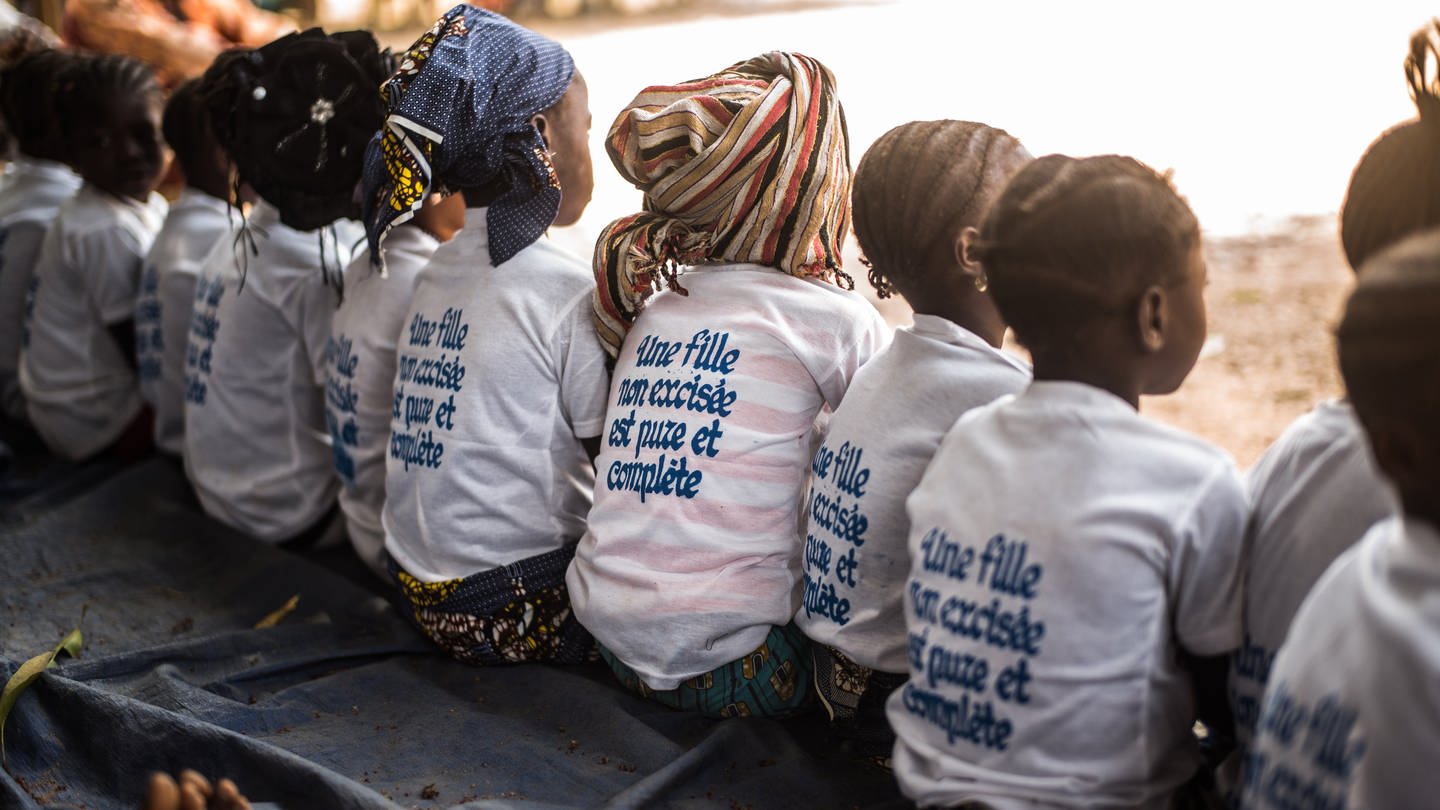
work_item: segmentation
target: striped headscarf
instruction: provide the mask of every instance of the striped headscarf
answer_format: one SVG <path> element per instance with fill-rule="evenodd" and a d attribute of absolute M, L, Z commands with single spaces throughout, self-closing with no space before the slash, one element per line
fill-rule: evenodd
<path fill-rule="evenodd" d="M 595 248 L 595 325 L 602 343 L 613 358 L 646 300 L 662 285 L 683 294 L 676 266 L 727 262 L 760 264 L 797 276 L 817 278 L 853 289 L 853 281 L 841 270 L 840 247 L 850 227 L 850 172 L 847 130 L 831 72 L 818 61 L 800 54 L 772 52 L 732 66 L 712 76 L 677 85 L 648 87 L 620 114 L 607 135 L 607 151 L 620 174 L 645 193 L 643 212 L 615 220 L 602 233 Z"/>
<path fill-rule="evenodd" d="M 562 192 L 545 143 L 530 118 L 559 102 L 570 86 L 575 67 L 571 56 L 557 43 L 489 11 L 463 4 L 453 7 L 406 51 L 395 74 L 380 89 L 387 114 L 384 128 L 373 139 L 366 154 L 362 193 L 363 216 L 373 264 L 381 266 L 380 242 L 385 232 L 411 218 L 433 190 L 458 191 L 503 181 L 509 188 L 487 207 L 490 261 L 498 266 L 540 237 L 555 219 Z"/>

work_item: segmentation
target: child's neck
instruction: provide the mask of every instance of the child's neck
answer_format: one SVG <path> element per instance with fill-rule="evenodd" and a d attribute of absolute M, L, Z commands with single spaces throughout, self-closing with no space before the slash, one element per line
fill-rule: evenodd
<path fill-rule="evenodd" d="M 1075 345 L 1063 351 L 1044 352 L 1033 354 L 1033 377 L 1035 381 L 1065 381 L 1082 383 L 1108 392 L 1122 399 L 1138 411 L 1143 385 L 1135 368 L 1129 363 L 1114 360 L 1118 355 L 1104 350 L 1105 341 L 1096 341 L 1082 350 L 1078 345 L 1090 336 L 1079 336 Z"/>
<path fill-rule="evenodd" d="M 975 289 L 973 282 L 952 267 L 942 271 L 929 271 L 926 277 L 944 279 L 944 281 L 908 285 L 906 290 L 899 291 L 915 313 L 943 318 L 978 336 L 994 348 L 1000 348 L 1003 342 L 1006 326 L 989 300 Z"/>

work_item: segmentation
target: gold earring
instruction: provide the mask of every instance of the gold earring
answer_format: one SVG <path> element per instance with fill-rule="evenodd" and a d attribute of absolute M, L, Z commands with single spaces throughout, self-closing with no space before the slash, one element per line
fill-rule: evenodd
<path fill-rule="evenodd" d="M 974 281 L 975 289 L 979 292 L 983 293 L 987 291 L 988 287 L 988 279 L 983 274 L 976 277 Z"/>

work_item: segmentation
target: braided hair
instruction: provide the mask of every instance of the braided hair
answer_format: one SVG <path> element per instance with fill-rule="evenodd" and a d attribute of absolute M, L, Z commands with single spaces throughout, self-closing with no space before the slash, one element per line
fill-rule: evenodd
<path fill-rule="evenodd" d="M 954 242 L 964 227 L 978 227 L 987 207 L 1011 176 L 1031 157 L 1018 140 L 1003 130 L 972 122 L 942 120 L 906 123 L 882 135 L 862 157 L 855 175 L 852 195 L 854 228 L 869 271 L 869 280 L 881 299 L 903 290 L 909 281 L 952 254 Z"/>
<path fill-rule="evenodd" d="M 1440 76 L 1430 74 L 1440 72 L 1440 48 L 1436 48 L 1440 30 L 1440 18 L 1413 34 L 1404 67 L 1411 94 L 1419 114 L 1417 119 L 1390 128 L 1368 147 L 1353 172 L 1341 213 L 1341 239 L 1349 264 L 1357 270 L 1371 255 L 1415 231 L 1440 224 Z"/>
<path fill-rule="evenodd" d="M 65 71 L 58 82 L 55 103 L 56 120 L 59 130 L 72 138 L 79 136 L 93 128 L 96 122 L 95 116 L 114 100 L 125 97 L 142 96 L 159 101 L 163 99 L 163 90 L 152 68 L 139 60 L 117 53 L 91 56 L 77 56 L 71 69 Z"/>
<path fill-rule="evenodd" d="M 1120 312 L 1149 286 L 1182 280 L 1199 236 L 1198 220 L 1167 178 L 1133 158 L 1111 155 L 1080 159 L 1050 154 L 1022 168 L 992 205 L 983 222 L 975 251 L 988 273 L 990 296 L 1021 342 L 1037 353 L 1065 345 L 1086 322 Z"/>

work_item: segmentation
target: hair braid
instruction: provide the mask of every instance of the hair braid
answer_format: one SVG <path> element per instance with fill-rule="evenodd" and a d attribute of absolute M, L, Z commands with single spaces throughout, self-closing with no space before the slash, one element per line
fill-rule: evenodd
<path fill-rule="evenodd" d="M 1003 130 L 973 122 L 944 120 L 908 123 L 892 129 L 875 142 L 859 163 L 852 192 L 855 229 L 869 272 L 869 279 L 880 297 L 887 297 L 949 253 L 954 241 L 963 227 L 978 227 L 986 207 L 1010 177 L 1031 157 L 1018 140 Z"/>
<path fill-rule="evenodd" d="M 159 101 L 163 96 L 163 91 L 152 68 L 137 59 L 117 54 L 107 54 L 80 58 L 75 66 L 65 73 L 59 84 L 55 102 L 57 120 L 60 130 L 73 136 L 95 123 L 94 116 L 107 105 L 119 99 L 134 96 L 147 96 Z"/>

